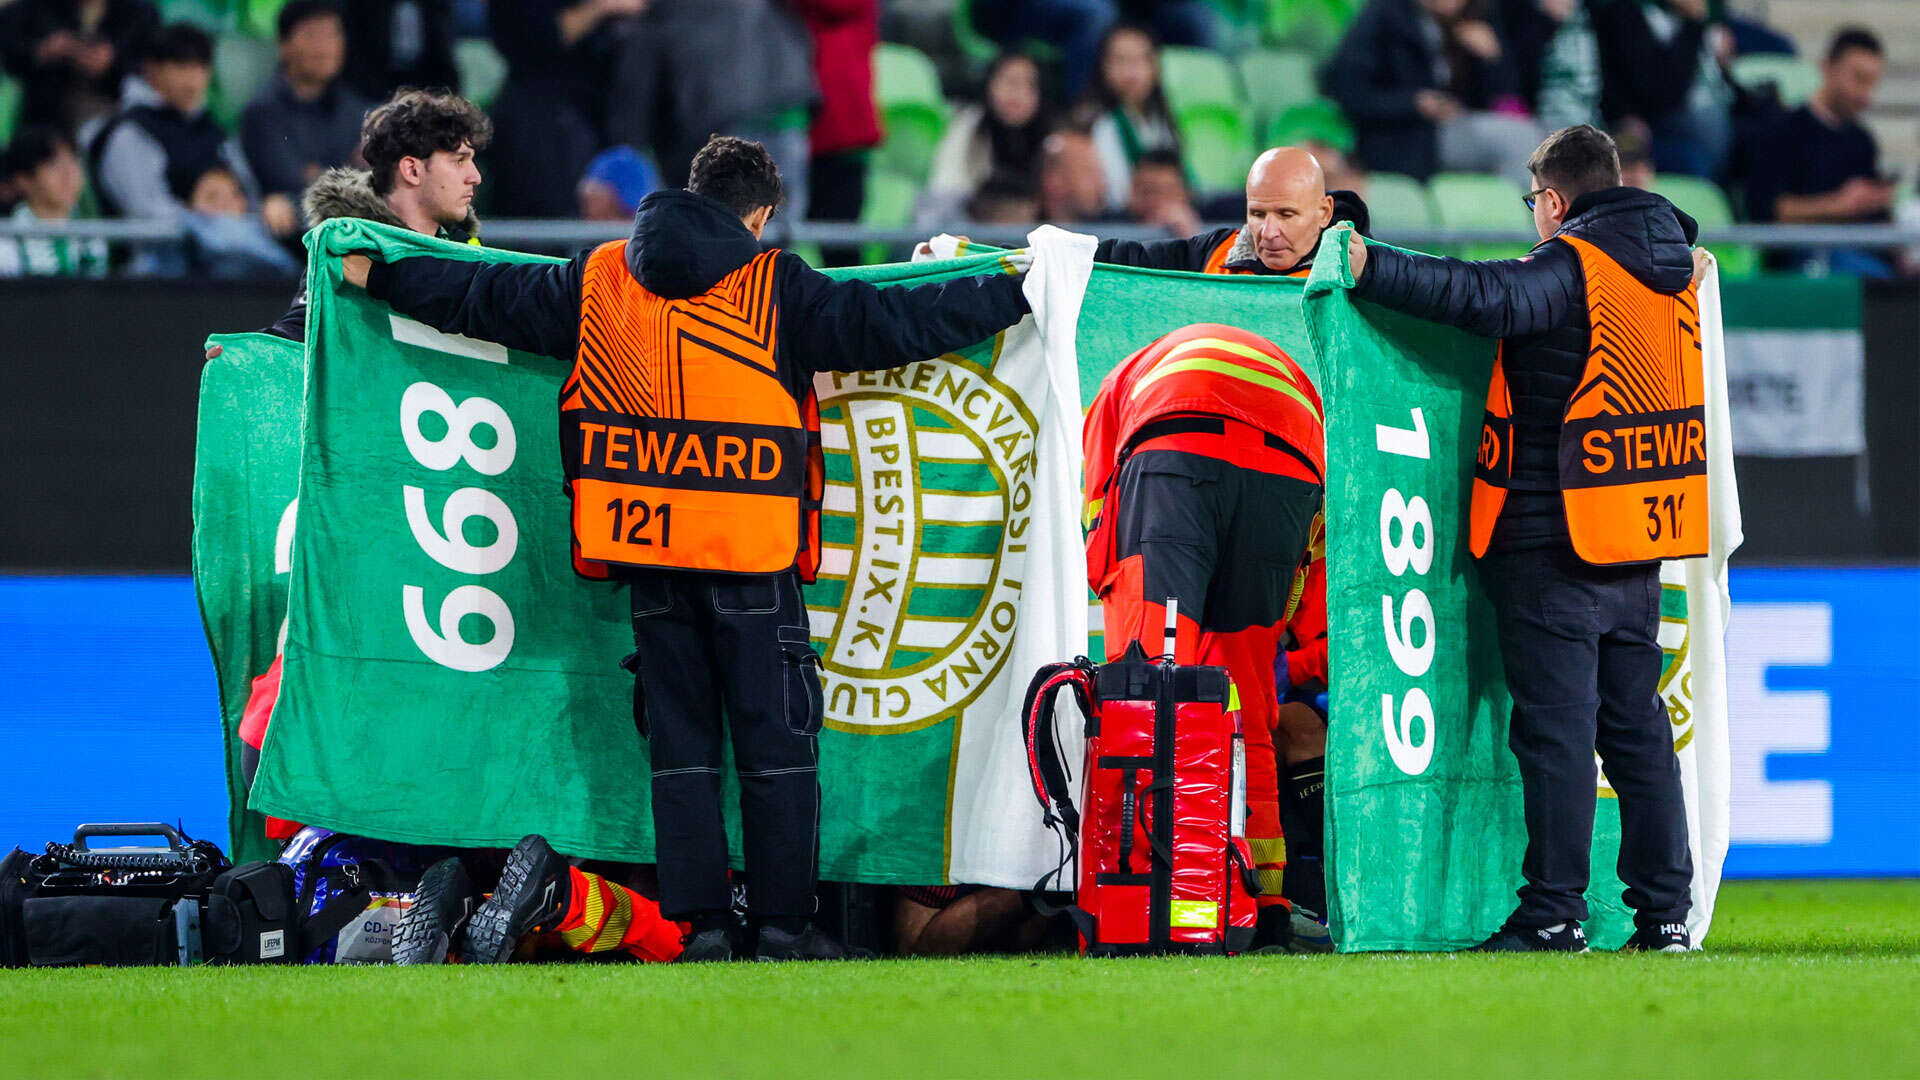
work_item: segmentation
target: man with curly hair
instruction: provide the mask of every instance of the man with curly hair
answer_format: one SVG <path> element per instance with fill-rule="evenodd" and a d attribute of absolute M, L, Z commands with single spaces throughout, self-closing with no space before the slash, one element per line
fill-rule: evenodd
<path fill-rule="evenodd" d="M 780 172 L 761 143 L 717 135 L 693 158 L 687 189 L 656 191 L 640 202 L 630 239 L 601 245 L 563 264 L 477 262 L 415 256 L 384 263 L 347 255 L 343 275 L 402 314 L 444 330 L 576 362 L 559 400 L 562 457 L 573 504 L 573 556 L 582 574 L 630 581 L 636 650 L 625 663 L 636 675 L 634 718 L 649 746 L 661 909 L 665 918 L 690 925 L 681 960 L 730 960 L 728 849 L 721 808 L 722 731 L 731 733 L 757 960 L 820 959 L 842 956 L 841 947 L 814 926 L 820 801 L 817 736 L 823 720 L 822 684 L 800 588 L 820 561 L 819 513 L 824 486 L 814 374 L 893 368 L 968 347 L 1019 321 L 1029 309 L 1019 276 L 1000 274 L 883 290 L 862 281 L 831 281 L 790 252 L 761 250 L 761 234 L 784 196 Z M 474 916 L 467 936 L 472 959 L 501 959 L 526 935 L 567 925 L 575 908 L 570 868 L 543 840 L 530 836 L 510 856 L 498 890 Z"/>

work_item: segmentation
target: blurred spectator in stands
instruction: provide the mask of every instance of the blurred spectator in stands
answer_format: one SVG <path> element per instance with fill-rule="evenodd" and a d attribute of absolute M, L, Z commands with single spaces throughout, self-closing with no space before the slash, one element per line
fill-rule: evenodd
<path fill-rule="evenodd" d="M 985 224 L 1030 225 L 1040 220 L 1040 201 L 1030 174 L 1001 171 L 988 176 L 965 203 L 964 212 L 968 221 Z"/>
<path fill-rule="evenodd" d="M 1424 180 L 1439 169 L 1492 172 L 1515 181 L 1526 177 L 1525 162 L 1542 136 L 1538 125 L 1524 113 L 1517 70 L 1497 29 L 1486 13 L 1486 0 L 1368 0 L 1320 76 L 1325 92 L 1341 105 L 1358 130 L 1360 156 L 1370 169 L 1404 173 Z"/>
<path fill-rule="evenodd" d="M 280 67 L 275 76 L 243 111 L 240 127 L 241 145 L 263 193 L 261 219 L 275 236 L 288 237 L 300 230 L 298 203 L 302 191 L 327 168 L 349 164 L 357 153 L 361 121 L 372 103 L 349 90 L 338 77 L 344 63 L 345 33 L 335 0 L 290 0 L 279 12 L 277 26 Z"/>
<path fill-rule="evenodd" d="M 253 214 L 246 193 L 238 177 L 226 165 L 214 165 L 177 193 L 187 207 L 182 222 L 188 231 L 187 268 L 191 274 L 219 280 L 243 280 L 263 275 L 296 277 L 302 268 L 276 241 L 258 216 Z M 136 261 L 135 273 L 141 269 Z"/>
<path fill-rule="evenodd" d="M 1173 118 L 1162 86 L 1158 46 L 1153 37 L 1142 27 L 1125 23 L 1110 30 L 1100 45 L 1098 76 L 1075 111 L 1075 120 L 1088 127 L 1100 157 L 1108 207 L 1117 211 L 1126 207 L 1133 168 L 1145 152 L 1156 150 L 1180 151 Z"/>
<path fill-rule="evenodd" d="M 460 89 L 459 73 L 453 59 L 454 19 L 452 0 L 342 0 L 341 6 L 347 38 L 345 82 L 359 95 L 371 101 L 385 101 L 400 87 Z"/>
<path fill-rule="evenodd" d="M 23 98 L 19 120 L 24 124 L 52 124 L 72 134 L 85 121 L 112 113 L 118 106 L 123 78 L 135 65 L 142 43 L 160 26 L 160 18 L 151 0 L 14 0 L 0 4 L 0 64 L 22 82 Z"/>
<path fill-rule="evenodd" d="M 1593 6 L 1592 18 L 1602 69 L 1602 113 L 1610 127 L 1618 128 L 1637 118 L 1652 130 L 1654 162 L 1661 171 L 1713 178 L 1721 175 L 1732 145 L 1731 90 L 1720 71 L 1715 49 L 1729 39 L 1709 18 L 1709 0 L 1619 0 Z"/>
<path fill-rule="evenodd" d="M 992 176 L 1000 177 L 1003 186 L 1024 183 L 1028 196 L 1036 196 L 1040 148 L 1052 125 L 1043 90 L 1041 71 L 1036 61 L 1023 53 L 1001 53 L 987 70 L 981 105 L 964 106 L 948 125 L 934 153 L 926 190 L 921 197 L 918 218 L 931 225 L 943 223 Z"/>
<path fill-rule="evenodd" d="M 1135 167 L 1131 181 L 1127 206 L 1127 219 L 1135 223 L 1163 228 L 1171 235 L 1185 236 L 1200 232 L 1202 221 L 1195 208 L 1184 165 L 1178 153 L 1170 150 L 1153 150 L 1143 154 Z"/>
<path fill-rule="evenodd" d="M 1496 12 L 1501 36 L 1510 51 L 1521 98 L 1530 110 L 1537 114 L 1537 105 L 1544 78 L 1546 60 L 1554 39 L 1583 6 L 1582 0 L 1497 0 Z"/>
<path fill-rule="evenodd" d="M 74 145 L 57 126 L 39 123 L 20 128 L 0 159 L 0 179 L 20 200 L 10 216 L 15 224 L 65 221 L 73 218 L 83 191 L 84 177 Z M 103 239 L 48 238 L 0 240 L 0 277 L 35 276 L 103 276 L 107 268 L 108 249 Z"/>
<path fill-rule="evenodd" d="M 762 142 L 781 174 L 788 212 L 798 217 L 808 204 L 809 122 L 817 98 L 808 33 L 784 0 L 651 0 L 642 18 L 623 21 L 609 94 L 607 126 L 610 141 L 650 150 L 667 187 L 684 187 L 692 158 L 715 132 Z"/>
<path fill-rule="evenodd" d="M 1805 104 L 1787 114 L 1766 136 L 1756 154 L 1747 191 L 1750 215 L 1754 220 L 1787 223 L 1867 223 L 1888 221 L 1896 196 L 1897 180 L 1880 172 L 1877 141 L 1859 119 L 1869 109 L 1884 68 L 1884 50 L 1878 38 L 1868 30 L 1850 26 L 1837 32 L 1829 46 L 1819 89 Z M 1823 262 L 1835 272 L 1877 277 L 1890 273 L 1883 255 L 1868 249 L 1833 249 L 1802 254 L 1797 263 Z"/>
<path fill-rule="evenodd" d="M 1597 127 L 1603 124 L 1601 109 L 1602 81 L 1600 59 L 1587 2 L 1577 0 L 1552 36 L 1541 59 L 1539 82 L 1531 102 L 1536 119 L 1547 132 L 1584 124 Z"/>
<path fill-rule="evenodd" d="M 643 197 L 660 186 L 658 172 L 645 157 L 630 147 L 622 145 L 611 148 L 597 155 L 589 165 L 578 185 L 579 216 L 586 220 L 625 221 L 631 219 Z"/>
<path fill-rule="evenodd" d="M 1622 186 L 1652 191 L 1657 175 L 1652 156 L 1650 140 L 1644 130 L 1629 130 L 1616 133 L 1616 146 L 1620 161 Z"/>
<path fill-rule="evenodd" d="M 1041 40 L 1059 49 L 1062 55 L 1062 90 L 1065 100 L 1074 101 L 1085 92 L 1096 73 L 1102 39 L 1118 21 L 1126 21 L 1150 28 L 1166 43 L 1208 48 L 1216 47 L 1219 38 L 1217 13 L 1203 0 L 973 0 L 970 11 L 975 29 L 1009 49 L 1017 49 L 1026 40 Z"/>
<path fill-rule="evenodd" d="M 1061 224 L 1100 220 L 1106 210 L 1106 188 L 1099 155 L 1090 136 L 1077 130 L 1061 129 L 1049 135 L 1042 145 L 1039 170 L 1041 220 Z"/>
<path fill-rule="evenodd" d="M 495 137 L 487 158 L 493 211 L 508 217 L 569 217 L 576 211 L 577 184 L 602 146 L 609 100 L 605 89 L 619 45 L 618 25 L 646 11 L 650 0 L 489 0 L 489 37 L 509 65 L 508 76 L 489 112 L 495 124 Z"/>
<path fill-rule="evenodd" d="M 89 160 L 102 209 L 111 216 L 177 221 L 185 209 L 183 196 L 194 180 L 215 166 L 225 165 L 249 192 L 254 184 L 240 147 L 210 115 L 206 106 L 212 74 L 212 42 L 205 32 L 189 24 L 171 24 L 158 31 L 146 44 L 140 77 L 128 81 L 122 112 L 106 122 L 89 145 Z"/>
<path fill-rule="evenodd" d="M 821 99 L 810 128 L 808 202 L 793 209 L 814 222 L 857 222 L 864 207 L 869 151 L 881 142 L 882 134 L 874 100 L 872 55 L 879 38 L 879 0 L 794 0 L 813 42 L 813 71 Z M 830 267 L 858 263 L 860 250 L 853 247 L 823 248 L 823 262 Z"/>

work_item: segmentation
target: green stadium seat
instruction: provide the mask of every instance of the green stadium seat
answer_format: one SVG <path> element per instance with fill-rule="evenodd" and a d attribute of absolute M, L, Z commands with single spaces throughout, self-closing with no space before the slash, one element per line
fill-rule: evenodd
<path fill-rule="evenodd" d="M 1250 51 L 1240 59 L 1239 68 L 1249 104 L 1262 123 L 1270 123 L 1291 107 L 1314 100 L 1317 95 L 1313 58 L 1298 51 L 1258 49 Z"/>
<path fill-rule="evenodd" d="M 1183 154 L 1190 175 L 1200 192 L 1238 190 L 1244 186 L 1248 169 L 1256 153 L 1248 123 L 1240 112 L 1216 107 L 1196 107 L 1180 115 L 1179 123 Z"/>
<path fill-rule="evenodd" d="M 1314 99 L 1290 108 L 1272 119 L 1265 130 L 1267 146 L 1294 145 L 1305 142 L 1320 142 L 1349 154 L 1355 146 L 1355 136 L 1351 125 L 1337 105 L 1327 99 Z"/>
<path fill-rule="evenodd" d="M 235 128 L 241 112 L 258 91 L 272 78 L 278 63 L 277 47 L 272 43 L 239 33 L 225 32 L 216 36 L 214 50 L 214 92 L 211 106 L 215 119 L 230 130 Z"/>
<path fill-rule="evenodd" d="M 1267 0 L 1263 36 L 1269 46 L 1299 50 L 1317 58 L 1324 58 L 1333 52 L 1358 10 L 1361 0 Z"/>
<path fill-rule="evenodd" d="M 230 21 L 227 0 L 162 0 L 158 5 L 163 21 L 169 23 L 183 22 L 192 24 L 214 35 L 229 28 Z"/>
<path fill-rule="evenodd" d="M 0 74 L 0 147 L 10 142 L 17 123 L 23 95 L 20 83 L 11 76 Z"/>
<path fill-rule="evenodd" d="M 453 57 L 458 72 L 462 95 L 484 109 L 493 104 L 508 74 L 507 61 L 490 42 L 483 38 L 464 38 L 454 44 Z"/>
<path fill-rule="evenodd" d="M 1817 89 L 1821 80 L 1819 69 L 1809 61 L 1782 54 L 1751 54 L 1734 59 L 1729 68 L 1729 75 L 1735 83 L 1746 89 L 1755 90 L 1768 83 L 1775 86 L 1781 103 L 1791 109 L 1805 102 Z"/>
<path fill-rule="evenodd" d="M 1525 193 L 1515 183 L 1493 175 L 1473 173 L 1439 173 L 1430 178 L 1428 186 L 1435 212 L 1435 224 L 1448 229 L 1500 229 L 1529 228 L 1532 221 L 1520 199 Z M 1458 248 L 1459 257 L 1477 260 L 1515 258 L 1527 253 L 1531 244 L 1475 243 Z"/>
<path fill-rule="evenodd" d="M 921 185 L 917 180 L 876 168 L 869 173 L 859 223 L 872 228 L 895 228 L 908 226 L 913 222 L 915 202 Z M 876 242 L 865 245 L 862 255 L 863 261 L 870 264 L 888 261 L 888 245 Z"/>
<path fill-rule="evenodd" d="M 1696 219 L 1704 230 L 1733 224 L 1735 220 L 1731 204 L 1722 190 L 1710 180 L 1682 175 L 1663 175 L 1656 178 L 1652 191 L 1665 197 L 1680 209 Z M 1750 277 L 1758 272 L 1760 260 L 1758 250 L 1749 245 L 1716 245 L 1711 248 L 1719 263 L 1722 274 L 1730 279 Z"/>
<path fill-rule="evenodd" d="M 876 172 L 890 172 L 903 177 L 924 178 L 949 118 L 949 111 L 941 92 L 938 74 L 928 56 L 916 49 L 901 44 L 883 43 L 874 50 L 875 98 L 885 133 L 885 143 L 876 151 L 873 166 Z"/>
<path fill-rule="evenodd" d="M 882 43 L 876 47 L 873 56 L 875 102 L 883 111 L 891 105 L 906 103 L 918 103 L 944 108 L 944 98 L 937 70 L 926 54 L 911 46 L 894 43 Z"/>
<path fill-rule="evenodd" d="M 1434 209 L 1427 190 L 1418 180 L 1402 174 L 1383 172 L 1373 174 L 1368 178 L 1364 194 L 1374 233 L 1388 237 L 1393 230 L 1405 228 L 1430 228 L 1434 223 Z"/>
<path fill-rule="evenodd" d="M 1209 105 L 1238 110 L 1243 106 L 1237 77 L 1231 65 L 1219 54 L 1209 50 L 1167 45 L 1160 50 L 1161 81 L 1169 106 L 1177 116 L 1195 106 Z"/>

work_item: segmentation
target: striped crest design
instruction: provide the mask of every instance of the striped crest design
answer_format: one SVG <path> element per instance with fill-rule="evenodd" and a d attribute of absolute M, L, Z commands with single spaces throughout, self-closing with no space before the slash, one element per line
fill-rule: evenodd
<path fill-rule="evenodd" d="M 772 376 L 775 372 L 776 307 L 773 286 L 776 251 L 765 252 L 726 276 L 704 295 L 668 301 L 630 282 L 625 257 L 626 241 L 604 244 L 589 257 L 584 276 L 579 354 L 574 371 L 562 389 L 562 409 L 583 407 L 638 417 L 687 418 L 687 362 L 692 355 L 727 358 Z"/>
<path fill-rule="evenodd" d="M 1566 236 L 1582 257 L 1592 329 L 1588 366 L 1566 414 L 1571 418 L 1649 414 L 1681 410 L 1702 401 L 1699 323 L 1696 288 L 1671 296 L 1650 290 L 1587 241 Z"/>

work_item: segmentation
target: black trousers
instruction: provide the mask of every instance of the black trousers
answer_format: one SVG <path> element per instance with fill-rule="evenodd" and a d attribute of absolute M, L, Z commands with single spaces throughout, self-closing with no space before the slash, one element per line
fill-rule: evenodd
<path fill-rule="evenodd" d="M 723 712 L 739 780 L 749 912 L 757 918 L 808 917 L 814 914 L 820 804 L 816 736 L 823 718 L 822 687 L 797 574 L 727 575 L 690 572 L 645 572 L 632 580 L 636 722 L 650 746 L 661 909 L 672 920 L 729 909 L 728 845 L 721 813 Z"/>
<path fill-rule="evenodd" d="M 1664 659 L 1657 637 L 1661 603 L 1658 565 L 1599 567 L 1586 564 L 1565 546 L 1491 554 L 1482 561 L 1483 580 L 1495 606 L 1500 644 L 1513 703 L 1509 739 L 1522 779 L 1528 841 L 1514 926 L 1532 928 L 1585 919 L 1596 792 L 1595 749 L 1618 799 L 1622 834 L 1617 869 L 1638 925 L 1683 922 L 1690 908 L 1691 859 L 1681 780 L 1665 706 L 1657 691 Z"/>

